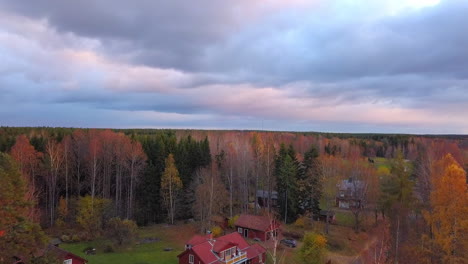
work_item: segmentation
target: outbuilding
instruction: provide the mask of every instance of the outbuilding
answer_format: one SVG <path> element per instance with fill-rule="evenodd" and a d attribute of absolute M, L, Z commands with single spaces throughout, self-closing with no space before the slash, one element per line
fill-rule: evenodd
<path fill-rule="evenodd" d="M 246 238 L 254 239 L 258 239 L 262 241 L 266 241 L 273 237 L 278 235 L 280 224 L 279 222 L 266 216 L 251 215 L 247 214 L 241 214 L 235 223 L 236 230 L 242 236 Z"/>

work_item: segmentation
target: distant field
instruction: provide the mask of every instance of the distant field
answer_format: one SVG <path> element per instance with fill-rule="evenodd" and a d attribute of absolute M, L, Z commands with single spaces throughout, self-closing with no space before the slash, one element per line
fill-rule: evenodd
<path fill-rule="evenodd" d="M 390 163 L 391 161 L 389 159 L 380 157 L 375 157 L 374 159 L 373 157 L 375 167 L 378 169 L 378 168 L 383 167 L 390 169 L 391 165 Z"/>
<path fill-rule="evenodd" d="M 173 226 L 167 227 L 163 225 L 158 225 L 150 227 L 142 228 L 139 230 L 141 238 L 149 237 L 162 239 L 160 241 L 148 244 L 137 245 L 132 248 L 119 250 L 119 252 L 111 253 L 104 253 L 103 250 L 108 241 L 99 240 L 88 242 L 72 243 L 62 244 L 60 247 L 71 252 L 87 259 L 89 263 L 104 264 L 174 264 L 178 263 L 177 255 L 183 251 L 184 242 L 194 233 L 194 229 L 190 226 Z M 84 255 L 83 250 L 88 247 L 95 247 L 97 251 L 96 255 Z M 166 252 L 163 248 L 173 248 L 173 251 Z"/>

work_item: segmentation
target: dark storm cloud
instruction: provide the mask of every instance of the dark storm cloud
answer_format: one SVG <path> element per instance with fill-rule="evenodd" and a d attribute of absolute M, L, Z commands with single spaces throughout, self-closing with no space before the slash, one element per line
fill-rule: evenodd
<path fill-rule="evenodd" d="M 463 25 L 468 24 L 468 1 L 447 0 L 424 8 L 389 8 L 396 3 L 405 6 L 406 1 L 286 1 L 218 0 L 184 1 L 129 1 L 93 0 L 75 1 L 46 0 L 26 1 L 0 0 L 0 103 L 0 116 L 5 123 L 15 122 L 6 112 L 20 119 L 13 109 L 42 109 L 28 117 L 27 121 L 36 120 L 38 113 L 46 114 L 63 109 L 57 117 L 57 125 L 65 124 L 82 111 L 89 120 L 90 127 L 110 119 L 134 115 L 119 126 L 159 126 L 194 127 L 257 128 L 261 120 L 268 120 L 279 129 L 293 130 L 378 131 L 468 131 L 468 124 L 462 113 L 468 110 L 468 30 Z M 109 126 L 117 126 L 118 122 L 108 121 Z M 53 116 L 46 120 L 53 123 Z"/>
<path fill-rule="evenodd" d="M 135 60 L 159 67 L 193 68 L 198 58 L 203 57 L 204 47 L 222 40 L 226 36 L 238 28 L 243 22 L 236 16 L 236 12 L 242 12 L 245 0 L 219 1 L 205 0 L 194 2 L 190 2 L 178 0 L 170 1 L 154 1 L 148 0 L 126 1 L 115 1 L 111 0 L 97 1 L 90 0 L 78 1 L 40 0 L 31 2 L 13 1 L 1 1 L 2 7 L 37 19 L 46 19 L 51 26 L 61 32 L 70 32 L 78 35 L 101 40 L 106 47 L 116 52 L 131 53 Z"/>
<path fill-rule="evenodd" d="M 384 80 L 387 76 L 407 74 L 439 75 L 460 78 L 468 78 L 468 29 L 460 25 L 468 25 L 468 18 L 463 11 L 468 9 L 468 1 L 443 1 L 435 8 L 429 8 L 370 19 L 366 15 L 376 11 L 375 7 L 354 13 L 352 9 L 347 12 L 332 4 L 312 7 L 301 10 L 276 10 L 261 20 L 257 16 L 263 16 L 261 11 L 249 11 L 249 1 L 221 1 L 205 0 L 193 2 L 179 1 L 95 1 L 89 0 L 81 1 L 39 0 L 34 2 L 18 1 L 1 1 L 3 7 L 38 19 L 44 18 L 57 30 L 100 40 L 104 44 L 103 52 L 111 52 L 112 56 L 121 57 L 136 63 L 141 63 L 156 67 L 171 68 L 195 72 L 218 72 L 239 75 L 240 81 L 271 83 L 283 83 L 300 80 L 329 81 L 339 79 L 381 76 Z M 340 19 L 333 20 L 333 15 L 339 15 Z M 251 19 L 259 23 L 248 24 Z"/>

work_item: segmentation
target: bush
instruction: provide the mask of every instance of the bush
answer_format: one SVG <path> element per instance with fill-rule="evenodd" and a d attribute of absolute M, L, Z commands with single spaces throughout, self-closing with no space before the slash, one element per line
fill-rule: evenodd
<path fill-rule="evenodd" d="M 223 231 L 221 227 L 217 226 L 216 226 L 211 229 L 211 230 L 213 237 L 217 237 L 221 236 L 221 235 Z"/>
<path fill-rule="evenodd" d="M 239 215 L 236 215 L 234 216 L 228 220 L 228 226 L 231 228 L 235 228 L 235 223 L 239 217 Z"/>
<path fill-rule="evenodd" d="M 302 228 L 306 227 L 305 226 L 305 220 L 304 218 L 306 217 L 300 217 L 294 222 L 294 226 Z"/>
<path fill-rule="evenodd" d="M 108 221 L 106 231 L 107 237 L 119 246 L 124 245 L 130 245 L 136 242 L 137 236 L 137 230 L 138 226 L 134 221 L 130 220 L 123 220 L 117 217 L 113 217 Z"/>
<path fill-rule="evenodd" d="M 81 241 L 81 239 L 79 235 L 75 234 L 73 236 L 72 234 L 71 241 L 73 242 L 77 242 Z"/>
<path fill-rule="evenodd" d="M 324 258 L 327 241 L 325 237 L 319 234 L 317 234 L 312 232 L 308 232 L 304 235 L 303 244 L 299 251 L 299 255 L 303 263 L 310 264 L 318 264 L 323 263 L 323 258 Z"/>
<path fill-rule="evenodd" d="M 63 235 L 59 238 L 64 242 L 71 242 L 72 240 L 70 236 L 66 235 Z"/>
<path fill-rule="evenodd" d="M 80 197 L 78 203 L 76 221 L 86 233 L 86 238 L 90 239 L 98 237 L 101 233 L 102 229 L 102 224 L 105 218 L 105 216 L 111 205 L 111 201 L 107 199 L 99 198 L 94 198 L 94 199 L 90 196 Z"/>

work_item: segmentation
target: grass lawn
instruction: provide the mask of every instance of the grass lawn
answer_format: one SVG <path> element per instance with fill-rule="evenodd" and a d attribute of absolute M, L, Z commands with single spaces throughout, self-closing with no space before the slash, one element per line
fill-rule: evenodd
<path fill-rule="evenodd" d="M 154 264 L 174 264 L 178 263 L 177 255 L 183 251 L 184 247 L 184 242 L 192 236 L 195 232 L 193 227 L 188 225 L 180 226 L 176 226 L 154 225 L 156 226 L 140 228 L 139 232 L 141 238 L 149 237 L 162 239 L 160 241 L 152 243 L 137 245 L 132 248 L 123 249 L 113 253 L 103 253 L 104 245 L 109 242 L 104 240 L 99 240 L 87 242 L 72 243 L 62 244 L 60 247 L 71 252 L 87 259 L 90 264 L 96 263 L 97 264 Z M 84 255 L 83 250 L 88 247 L 96 247 L 96 255 Z M 173 251 L 163 251 L 168 247 L 173 249 Z"/>
<path fill-rule="evenodd" d="M 354 227 L 355 223 L 355 219 L 353 214 L 351 212 L 345 211 L 336 211 L 335 218 L 336 216 L 336 223 L 341 226 L 352 227 Z"/>
<path fill-rule="evenodd" d="M 374 165 L 377 169 L 381 167 L 384 167 L 390 170 L 391 166 L 391 160 L 385 158 L 379 157 L 375 157 L 374 159 L 373 157 L 374 163 Z"/>

